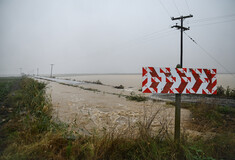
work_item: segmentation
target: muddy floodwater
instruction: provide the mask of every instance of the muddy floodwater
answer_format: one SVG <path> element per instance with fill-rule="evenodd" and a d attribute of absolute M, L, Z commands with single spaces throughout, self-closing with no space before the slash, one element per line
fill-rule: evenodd
<path fill-rule="evenodd" d="M 63 76 L 58 76 L 56 78 L 74 81 L 82 81 L 86 83 L 78 83 L 77 86 L 70 86 L 57 82 L 53 82 L 45 80 L 39 80 L 48 83 L 47 93 L 51 95 L 53 107 L 53 116 L 55 120 L 59 120 L 68 124 L 72 127 L 76 127 L 78 131 L 84 134 L 89 134 L 94 131 L 111 130 L 115 129 L 122 131 L 132 127 L 137 127 L 138 122 L 145 121 L 154 116 L 155 116 L 152 125 L 153 130 L 162 127 L 162 125 L 167 124 L 172 132 L 174 127 L 174 107 L 166 104 L 164 101 L 154 102 L 150 100 L 142 102 L 131 101 L 125 98 L 125 95 L 136 95 L 140 94 L 146 96 L 151 96 L 148 94 L 144 94 L 140 92 L 142 78 L 140 74 L 133 74 L 131 75 L 85 75 Z M 218 81 L 218 85 L 222 85 L 223 87 L 230 86 L 230 88 L 235 88 L 235 75 L 230 75 L 221 74 L 217 75 Z M 181 118 L 182 126 L 186 127 L 189 121 L 191 120 L 190 111 L 186 109 L 181 109 Z M 114 87 L 119 85 L 123 85 L 124 89 L 118 89 Z M 103 84 L 89 83 L 92 82 L 96 82 L 98 81 Z"/>
<path fill-rule="evenodd" d="M 141 84 L 142 80 L 141 74 L 121 74 L 119 75 L 112 74 L 108 75 L 69 75 L 71 76 L 62 75 L 57 77 L 65 79 L 75 79 L 79 81 L 95 81 L 99 80 L 105 84 L 114 85 L 118 85 L 122 84 L 127 87 L 141 88 Z M 218 74 L 216 75 L 217 79 L 217 84 L 218 86 L 222 85 L 225 89 L 228 86 L 233 89 L 235 89 L 235 74 Z"/>

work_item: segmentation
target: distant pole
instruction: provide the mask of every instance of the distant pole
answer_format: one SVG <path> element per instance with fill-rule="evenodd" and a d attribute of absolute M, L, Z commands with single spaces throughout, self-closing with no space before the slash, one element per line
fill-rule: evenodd
<path fill-rule="evenodd" d="M 175 105 L 176 103 L 175 110 L 175 129 L 174 138 L 175 142 L 180 142 L 180 127 L 181 111 L 181 93 L 175 95 Z M 180 51 L 180 66 L 176 66 L 179 68 L 182 68 L 183 66 L 183 33 L 185 30 L 189 30 L 189 27 L 187 28 L 183 26 L 183 21 L 184 19 L 193 17 L 193 15 L 189 15 L 187 16 L 181 16 L 176 18 L 172 17 L 172 20 L 180 20 L 181 24 L 180 26 L 177 24 L 173 26 L 172 27 L 172 28 L 176 28 L 181 30 L 181 35 L 180 40 L 181 38 Z"/>
<path fill-rule="evenodd" d="M 22 68 L 19 68 L 20 72 L 20 75 L 22 75 Z"/>
<path fill-rule="evenodd" d="M 52 78 L 53 65 L 55 64 L 51 64 L 51 73 L 50 77 Z"/>
<path fill-rule="evenodd" d="M 37 68 L 37 76 L 39 76 L 39 68 Z"/>

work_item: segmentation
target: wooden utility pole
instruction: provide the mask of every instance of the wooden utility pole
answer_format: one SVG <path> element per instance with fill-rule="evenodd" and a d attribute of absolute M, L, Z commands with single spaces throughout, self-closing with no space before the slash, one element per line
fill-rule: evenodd
<path fill-rule="evenodd" d="M 174 140 L 179 143 L 180 141 L 180 127 L 181 111 L 181 94 L 176 94 L 175 99 L 175 105 L 176 103 L 175 110 L 175 127 Z M 182 16 L 174 18 L 175 17 L 170 18 L 173 20 L 179 20 L 181 21 L 181 25 L 180 26 L 176 23 L 177 24 L 171 27 L 174 28 L 180 29 L 181 33 L 181 37 L 180 52 L 180 64 L 179 68 L 182 68 L 183 66 L 183 33 L 185 30 L 189 30 L 189 27 L 187 28 L 183 26 L 183 21 L 184 19 L 193 17 L 193 15 L 190 15 L 186 16 Z"/>
<path fill-rule="evenodd" d="M 50 77 L 52 78 L 53 65 L 55 64 L 51 64 L 51 72 Z"/>
<path fill-rule="evenodd" d="M 20 72 L 20 75 L 22 75 L 22 68 L 19 68 Z"/>
<path fill-rule="evenodd" d="M 39 68 L 37 68 L 37 76 L 39 76 Z"/>

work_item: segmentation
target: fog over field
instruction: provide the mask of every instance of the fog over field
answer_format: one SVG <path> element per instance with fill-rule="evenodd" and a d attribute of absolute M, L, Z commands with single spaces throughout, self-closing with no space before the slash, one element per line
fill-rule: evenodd
<path fill-rule="evenodd" d="M 180 24 L 180 21 L 172 21 L 170 17 L 176 17 L 192 14 L 194 18 L 189 18 L 184 21 L 184 27 L 190 27 L 190 30 L 185 32 L 190 36 L 184 35 L 184 67 L 207 68 L 217 68 L 219 73 L 235 73 L 234 53 L 235 49 L 234 41 L 235 33 L 234 29 L 235 15 L 235 1 L 233 0 L 164 0 L 100 0 L 0 0 L 0 17 L 1 21 L 0 30 L 0 75 L 20 74 L 20 67 L 25 74 L 36 74 L 37 68 L 39 68 L 39 74 L 50 74 L 50 64 L 55 64 L 53 70 L 54 74 L 69 73 L 140 73 L 143 66 L 169 67 L 174 67 L 179 63 L 180 41 L 180 31 L 170 27 L 176 23 Z M 198 44 L 196 44 L 188 37 L 190 37 Z"/>

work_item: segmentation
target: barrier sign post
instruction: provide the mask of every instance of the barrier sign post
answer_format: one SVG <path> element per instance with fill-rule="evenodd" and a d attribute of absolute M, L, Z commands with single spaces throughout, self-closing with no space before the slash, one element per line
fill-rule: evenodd
<path fill-rule="evenodd" d="M 176 141 L 180 141 L 180 112 L 181 94 L 217 94 L 217 88 L 216 69 L 209 69 L 195 68 L 197 69 L 189 68 L 170 68 L 166 67 L 162 68 L 150 67 L 142 67 L 142 93 L 159 93 L 172 94 L 176 94 L 176 98 L 175 121 L 175 134 L 174 136 Z"/>

